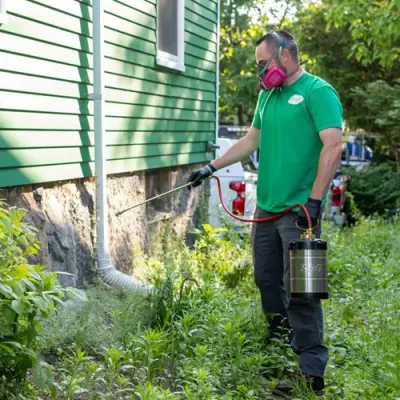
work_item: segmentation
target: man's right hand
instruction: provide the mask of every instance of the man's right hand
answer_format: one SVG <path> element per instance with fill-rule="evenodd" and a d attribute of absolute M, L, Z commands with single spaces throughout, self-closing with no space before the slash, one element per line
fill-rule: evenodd
<path fill-rule="evenodd" d="M 196 187 L 200 185 L 201 185 L 202 182 L 208 178 L 213 175 L 213 173 L 217 171 L 215 167 L 210 163 L 202 168 L 199 169 L 192 172 L 188 180 L 188 183 L 193 183 L 188 187 L 189 191 L 192 187 Z"/>

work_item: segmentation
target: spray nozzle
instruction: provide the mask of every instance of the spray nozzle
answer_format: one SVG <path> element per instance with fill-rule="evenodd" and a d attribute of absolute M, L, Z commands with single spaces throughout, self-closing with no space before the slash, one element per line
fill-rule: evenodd
<path fill-rule="evenodd" d="M 313 240 L 315 237 L 314 232 L 313 234 L 313 229 L 311 228 L 309 228 L 301 235 L 301 239 L 309 240 Z"/>

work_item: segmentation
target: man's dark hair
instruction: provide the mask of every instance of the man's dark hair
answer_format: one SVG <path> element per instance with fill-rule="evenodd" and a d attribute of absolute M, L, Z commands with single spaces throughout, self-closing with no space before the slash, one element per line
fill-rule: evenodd
<path fill-rule="evenodd" d="M 280 46 L 287 49 L 295 61 L 299 62 L 299 55 L 298 46 L 293 35 L 288 32 L 284 30 L 273 31 L 268 33 L 256 41 L 257 46 L 264 42 L 266 42 L 269 49 L 272 53 L 276 53 Z"/>

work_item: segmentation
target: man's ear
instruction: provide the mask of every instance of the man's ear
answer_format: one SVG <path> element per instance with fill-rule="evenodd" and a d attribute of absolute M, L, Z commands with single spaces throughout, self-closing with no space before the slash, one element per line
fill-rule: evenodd
<path fill-rule="evenodd" d="M 281 57 L 282 63 L 286 64 L 286 63 L 290 61 L 291 57 L 290 53 L 288 49 L 285 48 L 281 50 Z"/>

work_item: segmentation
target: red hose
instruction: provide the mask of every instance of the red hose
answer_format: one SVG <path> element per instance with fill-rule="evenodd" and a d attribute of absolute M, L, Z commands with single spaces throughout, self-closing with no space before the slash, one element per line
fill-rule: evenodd
<path fill-rule="evenodd" d="M 293 209 L 300 206 L 303 210 L 306 216 L 309 229 L 312 229 L 312 223 L 311 218 L 308 211 L 304 205 L 299 203 L 295 204 L 288 208 L 284 211 L 271 217 L 258 219 L 248 219 L 239 217 L 228 210 L 223 201 L 221 185 L 220 178 L 214 175 L 210 177 L 216 179 L 217 183 L 219 196 L 221 204 L 226 213 L 235 219 L 242 222 L 253 223 L 262 223 L 277 219 L 289 213 Z"/>

